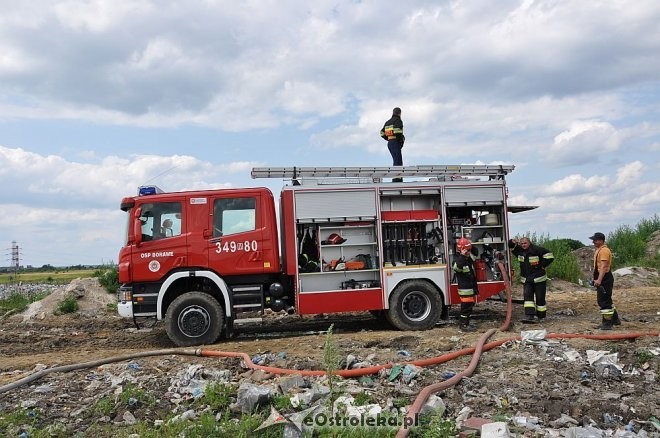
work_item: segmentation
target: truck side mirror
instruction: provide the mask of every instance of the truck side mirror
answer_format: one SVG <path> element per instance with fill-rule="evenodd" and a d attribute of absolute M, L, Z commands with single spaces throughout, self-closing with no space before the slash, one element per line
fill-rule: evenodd
<path fill-rule="evenodd" d="M 140 219 L 141 215 L 141 208 L 137 208 L 134 210 L 133 223 L 133 229 L 134 239 L 137 247 L 142 243 L 142 223 Z"/>

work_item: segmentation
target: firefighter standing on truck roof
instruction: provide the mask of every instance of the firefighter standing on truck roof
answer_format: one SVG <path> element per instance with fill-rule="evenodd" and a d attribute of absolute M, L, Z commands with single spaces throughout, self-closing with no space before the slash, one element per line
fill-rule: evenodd
<path fill-rule="evenodd" d="M 612 253 L 605 243 L 605 235 L 599 231 L 589 238 L 593 241 L 596 250 L 594 256 L 593 284 L 597 289 L 597 302 L 600 308 L 602 319 L 601 325 L 598 327 L 602 330 L 612 330 L 613 326 L 621 324 L 616 308 L 613 304 L 612 297 L 614 278 L 611 272 L 612 257 Z"/>
<path fill-rule="evenodd" d="M 470 317 L 475 304 L 478 291 L 476 276 L 474 268 L 474 261 L 471 256 L 472 242 L 468 239 L 463 237 L 456 242 L 458 253 L 454 260 L 453 269 L 456 274 L 458 286 L 458 292 L 461 303 L 460 308 L 459 325 L 459 329 L 463 331 L 473 331 L 474 327 L 470 326 Z"/>
<path fill-rule="evenodd" d="M 551 264 L 554 259 L 554 255 L 548 250 L 542 247 L 533 245 L 528 237 L 522 237 L 519 242 L 516 238 L 509 241 L 509 246 L 520 263 L 521 275 L 521 281 L 523 285 L 524 311 L 523 322 L 535 322 L 535 316 L 539 320 L 545 319 L 546 314 L 546 285 L 547 281 L 546 268 Z"/>
<path fill-rule="evenodd" d="M 386 121 L 380 132 L 380 136 L 388 142 L 388 148 L 393 160 L 393 166 L 403 166 L 402 153 L 402 149 L 405 141 L 405 137 L 403 133 L 403 124 L 401 118 L 401 109 L 397 107 L 393 109 L 392 117 Z M 402 182 L 402 178 L 394 178 L 392 182 Z"/>

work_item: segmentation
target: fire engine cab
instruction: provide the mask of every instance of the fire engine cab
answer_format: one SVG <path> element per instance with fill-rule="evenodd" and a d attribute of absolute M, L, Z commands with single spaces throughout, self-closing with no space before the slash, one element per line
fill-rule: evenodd
<path fill-rule="evenodd" d="M 472 241 L 479 292 L 478 302 L 501 292 L 506 288 L 497 261 L 511 267 L 506 243 L 509 239 L 506 176 L 515 166 L 489 165 L 434 165 L 395 167 L 254 168 L 252 178 L 282 178 L 288 181 L 280 193 L 278 218 L 273 193 L 264 187 L 165 193 L 154 187 L 141 187 L 137 196 L 123 198 L 120 208 L 127 213 L 127 229 L 118 264 L 120 287 L 117 311 L 137 324 L 140 317 L 164 320 L 168 336 L 179 347 L 215 343 L 222 335 L 229 336 L 239 324 L 259 322 L 266 309 L 300 315 L 369 311 L 402 330 L 423 330 L 432 328 L 442 317 L 446 318 L 448 306 L 460 303 L 452 268 L 456 240 L 465 236 Z M 384 178 L 404 178 L 406 182 L 384 182 Z"/>

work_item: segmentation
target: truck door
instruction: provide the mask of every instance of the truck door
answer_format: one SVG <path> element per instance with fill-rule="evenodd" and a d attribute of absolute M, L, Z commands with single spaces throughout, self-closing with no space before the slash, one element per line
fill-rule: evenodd
<path fill-rule="evenodd" d="M 208 242 L 208 255 L 209 267 L 224 276 L 239 275 L 259 274 L 264 272 L 263 211 L 263 200 L 260 192 L 256 191 L 241 190 L 240 192 L 233 191 L 211 195 L 211 211 L 209 227 L 212 235 Z"/>
<path fill-rule="evenodd" d="M 140 219 L 142 236 L 140 244 L 133 253 L 133 264 L 135 272 L 139 272 L 140 280 L 146 282 L 159 280 L 173 269 L 186 263 L 186 256 L 187 246 L 185 230 L 185 223 L 182 219 L 182 201 L 169 199 L 167 201 L 151 202 L 140 205 L 141 211 Z"/>

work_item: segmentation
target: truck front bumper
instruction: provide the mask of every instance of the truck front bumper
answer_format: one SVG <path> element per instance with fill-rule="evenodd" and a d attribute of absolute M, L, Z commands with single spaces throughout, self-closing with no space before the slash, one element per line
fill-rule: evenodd
<path fill-rule="evenodd" d="M 131 301 L 125 302 L 127 301 L 120 301 L 119 303 L 118 301 L 117 309 L 120 316 L 126 318 L 133 318 L 133 306 Z"/>
<path fill-rule="evenodd" d="M 133 288 L 130 286 L 121 285 L 119 289 L 117 298 L 118 300 L 117 308 L 118 312 L 121 317 L 129 318 L 133 318 L 134 314 L 133 311 L 132 296 L 132 292 Z"/>

